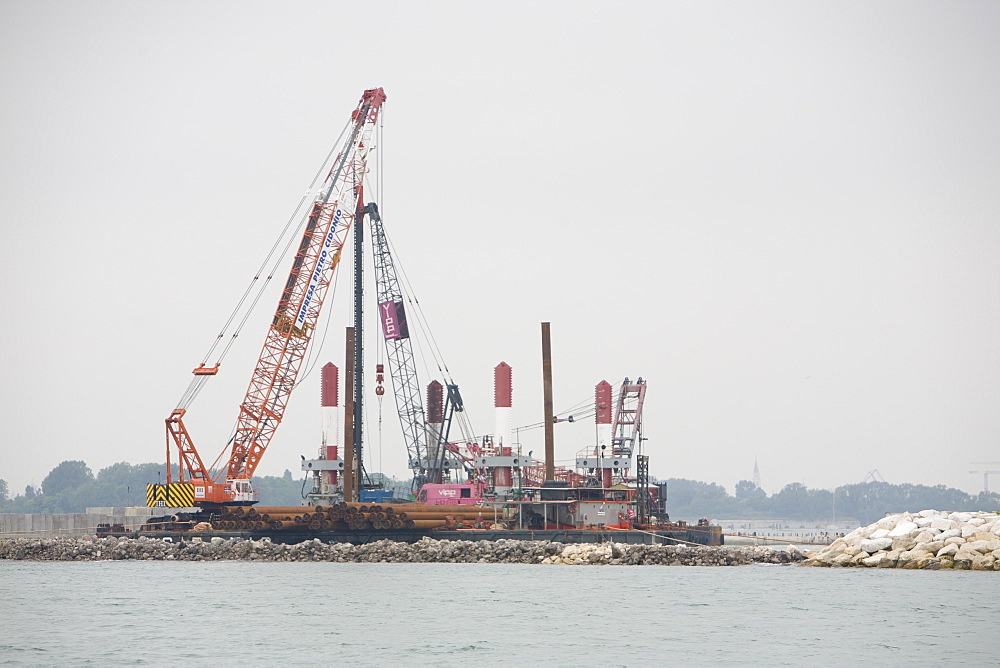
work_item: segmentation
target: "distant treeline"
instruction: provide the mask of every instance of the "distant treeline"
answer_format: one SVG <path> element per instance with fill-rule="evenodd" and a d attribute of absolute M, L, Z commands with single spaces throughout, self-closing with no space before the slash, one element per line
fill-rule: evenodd
<path fill-rule="evenodd" d="M 840 486 L 836 490 L 810 489 L 799 483 L 792 483 L 770 496 L 750 481 L 739 481 L 732 496 L 722 485 L 677 478 L 664 481 L 667 493 L 667 511 L 673 519 L 723 518 L 740 519 L 780 518 L 810 520 L 855 519 L 866 525 L 889 513 L 927 509 L 948 510 L 1000 510 L 1000 493 L 972 495 L 941 485 L 933 486 L 871 482 Z M 39 489 L 30 486 L 12 498 L 6 482 L 0 479 L 0 513 L 82 513 L 88 507 L 144 506 L 146 484 L 166 481 L 166 464 L 149 463 L 134 465 L 119 463 L 100 470 L 95 476 L 83 461 L 63 461 L 43 479 Z M 260 494 L 261 506 L 299 506 L 304 491 L 302 478 L 295 479 L 287 469 L 282 477 L 266 476 L 255 477 L 253 482 Z M 178 473 L 175 464 L 172 474 L 176 480 Z"/>
<path fill-rule="evenodd" d="M 737 483 L 734 497 L 721 485 L 676 478 L 664 481 L 667 491 L 667 511 L 673 519 L 719 518 L 734 519 L 756 519 L 779 518 L 811 520 L 855 519 L 867 525 L 889 513 L 929 509 L 946 510 L 1000 510 L 1000 494 L 995 493 L 974 495 L 942 485 L 933 486 L 879 482 L 856 483 L 837 487 L 835 491 L 823 489 L 810 489 L 799 483 L 791 483 L 772 495 L 768 495 L 751 481 L 744 480 Z"/>
<path fill-rule="evenodd" d="M 146 484 L 166 482 L 166 465 L 154 463 L 132 465 L 122 462 L 100 470 L 95 476 L 83 461 L 64 461 L 55 467 L 42 481 L 39 489 L 29 486 L 22 493 L 12 498 L 6 482 L 0 479 L 0 513 L 83 513 L 87 507 L 146 506 Z M 282 506 L 301 505 L 303 479 L 295 480 L 287 469 L 282 477 L 268 476 L 255 477 L 253 481 L 263 505 Z M 178 475 L 177 466 L 172 464 L 172 475 L 176 481 Z"/>

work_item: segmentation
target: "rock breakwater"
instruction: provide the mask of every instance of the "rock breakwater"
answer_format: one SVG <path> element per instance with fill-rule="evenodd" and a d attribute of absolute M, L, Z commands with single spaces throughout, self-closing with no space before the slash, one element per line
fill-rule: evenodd
<path fill-rule="evenodd" d="M 834 567 L 861 567 L 927 569 L 948 569 L 1000 571 L 1000 514 L 993 512 L 952 512 L 925 510 L 915 514 L 905 513 L 890 515 L 868 526 L 856 529 L 822 550 L 805 552 L 808 559 L 802 565 Z"/>
<path fill-rule="evenodd" d="M 251 540 L 214 538 L 204 541 L 166 542 L 162 540 L 106 537 L 92 540 L 71 538 L 53 539 L 20 538 L 0 540 L 0 560 L 60 561 L 149 560 L 204 561 L 235 560 L 281 562 L 448 563 L 510 563 L 533 564 L 734 566 L 756 563 L 783 564 L 801 561 L 805 556 L 796 550 L 783 551 L 762 547 L 716 547 L 673 545 L 629 545 L 613 543 L 589 544 L 567 544 L 545 541 L 500 540 L 496 541 L 452 541 L 424 538 L 413 544 L 384 540 L 362 545 L 343 543 L 324 543 L 317 539 L 295 544 L 274 543 L 268 540 Z"/>

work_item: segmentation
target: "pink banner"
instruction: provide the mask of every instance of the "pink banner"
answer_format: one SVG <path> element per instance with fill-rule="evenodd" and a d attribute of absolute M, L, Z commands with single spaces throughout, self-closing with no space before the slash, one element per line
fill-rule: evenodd
<path fill-rule="evenodd" d="M 385 301 L 379 304 L 379 311 L 385 340 L 392 340 L 409 337 L 406 322 L 404 307 L 402 302 Z"/>

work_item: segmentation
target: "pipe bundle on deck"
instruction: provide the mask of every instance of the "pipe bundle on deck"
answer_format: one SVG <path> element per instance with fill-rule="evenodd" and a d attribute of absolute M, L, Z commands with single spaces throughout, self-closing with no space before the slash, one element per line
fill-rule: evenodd
<path fill-rule="evenodd" d="M 452 527 L 459 523 L 493 522 L 494 509 L 465 505 L 428 505 L 411 503 L 397 504 L 371 504 L 342 502 L 331 506 L 258 507 L 229 506 L 224 509 L 220 518 L 213 525 L 215 529 L 224 531 L 343 530 L 369 530 L 430 529 Z"/>

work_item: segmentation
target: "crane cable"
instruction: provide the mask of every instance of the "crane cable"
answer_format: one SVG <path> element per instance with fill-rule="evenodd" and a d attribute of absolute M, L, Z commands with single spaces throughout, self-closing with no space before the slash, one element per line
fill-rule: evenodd
<path fill-rule="evenodd" d="M 428 360 L 432 360 L 442 378 L 446 384 L 457 385 L 444 358 L 428 319 L 404 269 L 400 265 L 400 272 L 407 300 L 416 307 L 410 311 L 416 314 L 415 320 L 422 337 L 418 339 L 418 346 L 423 354 L 421 360 L 429 377 L 436 375 L 431 371 Z M 474 433 L 468 413 L 464 411 L 456 412 L 459 431 L 463 440 L 469 441 Z M 392 247 L 391 240 L 386 242 Z M 429 355 L 424 351 L 429 349 Z"/>
<path fill-rule="evenodd" d="M 300 213 L 302 208 L 319 181 L 346 133 L 352 124 L 348 122 L 339 135 L 288 219 L 238 301 L 235 307 L 226 320 L 220 332 L 201 360 L 200 366 L 205 366 L 246 303 L 248 298 L 253 294 L 252 298 L 231 336 L 216 360 L 216 364 L 221 364 L 259 303 L 280 263 L 287 255 L 289 249 L 306 222 L 307 216 Z M 187 410 L 211 375 L 195 375 L 178 403 L 178 408 Z M 263 281 L 259 281 L 273 256 L 274 260 Z M 297 217 L 299 221 L 292 234 L 288 233 Z M 279 253 L 275 253 L 287 235 L 287 240 Z M 216 463 L 222 458 L 221 453 Z"/>
<path fill-rule="evenodd" d="M 567 418 L 572 417 L 574 422 L 584 418 L 593 417 L 596 413 L 596 408 L 592 404 L 589 408 L 585 408 L 586 404 L 593 401 L 592 396 L 582 400 L 567 410 L 557 412 L 556 415 L 561 415 L 566 414 Z M 531 430 L 543 427 L 546 421 L 536 423 L 532 423 L 527 425 L 515 427 L 518 430 Z"/>
<path fill-rule="evenodd" d="M 226 331 L 233 323 L 268 263 L 274 255 L 283 238 L 288 235 L 288 239 L 272 265 L 264 281 L 258 284 L 257 294 L 233 333 L 230 341 L 218 358 L 221 361 L 242 329 L 250 315 L 259 301 L 262 294 L 297 235 L 287 233 L 298 216 L 299 222 L 295 229 L 296 234 L 300 231 L 305 221 L 305 216 L 300 216 L 300 211 L 319 181 L 346 133 L 353 123 L 348 122 L 342 130 L 315 174 L 307 189 L 303 194 L 288 220 L 265 257 L 236 306 L 227 319 L 215 341 L 202 359 L 202 363 L 207 363 L 219 342 L 225 335 Z"/>
<path fill-rule="evenodd" d="M 375 197 L 380 207 L 384 204 L 382 199 L 384 192 L 384 165 L 383 154 L 381 150 L 377 156 L 375 174 Z M 383 422 L 384 394 L 377 394 L 378 412 L 378 451 L 379 471 L 383 472 L 382 456 L 383 452 Z M 381 149 L 384 139 L 384 111 L 379 118 L 379 125 L 376 131 L 376 146 Z M 384 364 L 384 347 L 376 343 L 375 347 L 377 364 Z M 375 328 L 376 338 L 378 329 Z"/>
<path fill-rule="evenodd" d="M 318 346 L 316 337 L 311 338 L 308 344 L 304 371 L 299 374 L 298 378 L 290 391 L 295 389 L 309 378 L 319 360 L 319 352 L 327 340 L 332 320 L 332 308 L 328 308 L 320 315 L 325 319 L 322 336 L 318 338 Z M 328 293 L 324 297 L 324 303 L 328 304 L 335 300 L 341 272 L 334 270 Z M 213 466 L 221 460 L 222 455 L 226 453 L 233 442 L 239 422 L 238 417 L 232 429 L 232 434 Z M 295 239 L 295 235 L 290 236 L 290 242 Z M 332 152 L 327 157 L 328 162 L 330 158 Z M 288 245 L 282 255 L 287 251 Z"/>
<path fill-rule="evenodd" d="M 341 131 L 295 208 L 276 239 L 210 348 L 202 359 L 201 366 L 205 365 L 246 303 L 251 293 L 255 293 L 250 301 L 231 336 L 216 360 L 216 364 L 221 364 L 251 316 L 255 311 L 280 264 L 287 257 L 290 248 L 300 234 L 308 215 L 301 213 L 303 205 L 309 198 L 333 157 L 345 134 L 352 125 L 349 121 Z M 195 375 L 177 406 L 187 410 L 211 375 Z M 231 435 L 216 458 L 208 468 L 209 474 L 214 475 L 233 443 L 239 422 L 238 416 L 231 430 Z M 260 281 L 261 276 L 270 261 L 271 265 L 264 280 Z M 288 233 L 297 217 L 299 221 L 291 234 Z M 279 253 L 274 253 L 281 245 L 284 238 L 285 242 Z M 333 289 L 335 293 L 337 276 L 335 272 Z M 313 368 L 307 364 L 308 370 L 306 376 Z M 328 312 L 327 329 L 330 321 Z"/>
<path fill-rule="evenodd" d="M 407 321 L 414 324 L 422 336 L 410 337 L 411 343 L 415 340 L 420 355 L 416 355 L 424 369 L 425 377 L 435 376 L 428 363 L 428 359 L 433 358 L 438 369 L 447 383 L 453 383 L 442 355 L 418 300 L 413 296 L 415 293 L 401 264 L 394 246 L 385 231 L 385 227 L 383 222 L 382 233 L 392 258 L 401 295 L 413 307 L 408 310 L 416 317 Z M 375 172 L 375 190 L 380 207 L 380 212 L 384 219 L 385 205 L 381 198 L 384 187 L 384 161 L 381 154 Z M 378 135 L 380 140 L 384 137 L 384 112 L 379 119 Z M 429 341 L 431 346 L 430 355 L 425 351 L 424 339 Z M 375 346 L 381 355 L 383 346 Z M 471 429 L 466 428 L 462 431 L 468 433 Z M 462 427 L 462 415 L 459 421 Z M 381 146 L 381 141 L 377 144 Z"/>
<path fill-rule="evenodd" d="M 455 384 L 449 368 L 421 304 L 391 240 L 386 233 L 386 242 L 390 249 L 398 274 L 402 295 L 412 307 L 408 312 L 415 316 L 412 320 L 408 317 L 408 322 L 414 322 L 421 335 L 416 341 L 421 353 L 420 358 L 428 377 L 435 376 L 429 365 L 428 359 L 432 359 L 435 366 L 447 384 Z M 467 413 L 463 411 L 459 413 L 458 423 L 463 439 L 468 440 L 473 438 L 474 431 Z"/>
<path fill-rule="evenodd" d="M 387 244 L 393 257 L 398 270 L 403 293 L 408 302 L 413 305 L 418 325 L 426 337 L 430 350 L 430 355 L 438 369 L 448 383 L 452 380 L 447 365 L 444 361 L 443 356 L 431 329 L 429 323 L 407 273 L 402 265 L 397 252 L 391 240 L 386 236 Z"/>

